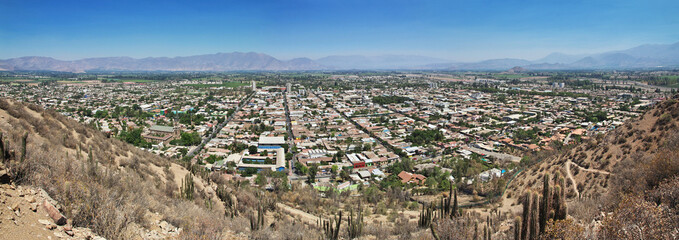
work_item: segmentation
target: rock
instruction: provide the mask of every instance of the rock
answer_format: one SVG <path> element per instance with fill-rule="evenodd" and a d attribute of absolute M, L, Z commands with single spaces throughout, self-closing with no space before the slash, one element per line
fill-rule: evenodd
<path fill-rule="evenodd" d="M 51 223 L 49 224 L 45 227 L 49 230 L 53 230 L 57 228 L 57 226 Z"/>
<path fill-rule="evenodd" d="M 63 227 L 65 231 L 72 231 L 72 226 L 68 225 L 66 225 Z"/>
<path fill-rule="evenodd" d="M 43 206 L 47 212 L 54 222 L 58 225 L 63 225 L 67 223 L 67 219 L 61 214 L 57 208 L 46 200 L 43 202 Z"/>
<path fill-rule="evenodd" d="M 167 221 L 163 221 L 159 223 L 160 227 L 163 231 L 167 231 L 172 228 L 169 223 L 165 222 Z"/>
<path fill-rule="evenodd" d="M 66 233 L 66 234 L 72 237 L 74 236 L 74 232 L 70 230 L 64 232 Z"/>
<path fill-rule="evenodd" d="M 4 170 L 0 170 L 0 184 L 6 184 L 10 183 L 11 178 L 10 177 L 6 169 L 2 169 Z"/>
<path fill-rule="evenodd" d="M 25 199 L 28 203 L 32 203 L 36 202 L 36 200 L 34 196 L 26 196 L 24 197 Z"/>
<path fill-rule="evenodd" d="M 17 202 L 13 204 L 12 204 L 10 208 L 12 211 L 15 211 L 19 209 L 19 203 Z"/>
<path fill-rule="evenodd" d="M 54 234 L 54 235 L 59 238 L 66 238 L 67 236 L 63 233 L 59 231 L 56 231 L 52 233 Z"/>
<path fill-rule="evenodd" d="M 37 210 L 37 203 L 32 203 L 29 207 L 30 210 L 34 212 L 38 211 Z"/>
<path fill-rule="evenodd" d="M 40 224 L 47 225 L 51 224 L 52 223 L 48 220 L 44 219 L 39 219 L 38 221 Z"/>

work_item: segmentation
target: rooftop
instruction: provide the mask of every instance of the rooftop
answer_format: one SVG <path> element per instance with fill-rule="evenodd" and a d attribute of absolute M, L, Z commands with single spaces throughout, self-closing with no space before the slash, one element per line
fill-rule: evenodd
<path fill-rule="evenodd" d="M 152 131 L 167 132 L 171 133 L 174 132 L 174 127 L 168 126 L 156 125 L 152 125 L 150 129 Z"/>
<path fill-rule="evenodd" d="M 259 139 L 259 144 L 285 144 L 285 142 L 284 137 L 270 137 L 260 136 Z"/>

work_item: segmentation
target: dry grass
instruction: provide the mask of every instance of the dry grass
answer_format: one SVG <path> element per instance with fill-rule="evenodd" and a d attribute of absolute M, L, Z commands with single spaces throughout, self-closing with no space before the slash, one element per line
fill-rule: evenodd
<path fill-rule="evenodd" d="M 209 208 L 204 205 L 208 198 L 212 200 L 210 191 L 199 190 L 198 198 L 194 202 L 168 197 L 171 188 L 177 188 L 170 179 L 175 176 L 151 169 L 161 169 L 170 165 L 169 161 L 143 151 L 114 139 L 107 138 L 101 133 L 68 119 L 54 111 L 44 111 L 38 107 L 0 99 L 0 115 L 4 119 L 0 123 L 0 129 L 4 134 L 5 141 L 15 153 L 20 153 L 21 138 L 25 133 L 29 134 L 24 162 L 18 158 L 6 163 L 15 182 L 40 187 L 61 204 L 63 213 L 72 220 L 75 226 L 91 228 L 95 233 L 110 239 L 125 239 L 138 233 L 138 228 L 152 228 L 153 223 L 145 216 L 149 213 L 159 214 L 176 226 L 183 227 L 185 236 L 221 236 L 224 228 L 233 225 L 235 231 L 247 229 L 238 227 L 238 219 L 225 219 L 222 208 L 215 207 Z M 124 152 L 122 159 L 118 165 L 113 159 L 114 152 Z M 198 178 L 203 186 L 208 185 Z"/>

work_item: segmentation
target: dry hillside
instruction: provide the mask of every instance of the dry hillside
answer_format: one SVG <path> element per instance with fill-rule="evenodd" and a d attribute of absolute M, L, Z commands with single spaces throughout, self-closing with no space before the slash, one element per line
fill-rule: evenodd
<path fill-rule="evenodd" d="M 657 155 L 660 150 L 668 145 L 668 140 L 675 138 L 679 131 L 679 102 L 676 97 L 658 104 L 637 119 L 633 119 L 627 122 L 622 126 L 604 135 L 596 136 L 576 146 L 569 148 L 545 158 L 541 161 L 521 172 L 509 186 L 507 198 L 516 197 L 529 188 L 539 189 L 542 183 L 539 179 L 544 173 L 551 173 L 552 177 L 558 171 L 566 177 L 567 193 L 568 198 L 579 197 L 598 197 L 610 190 L 611 182 L 616 174 L 623 174 L 626 169 L 633 168 L 639 163 L 651 161 Z"/>
<path fill-rule="evenodd" d="M 218 237 L 223 230 L 210 228 L 222 228 L 229 223 L 224 220 L 224 204 L 215 194 L 214 187 L 198 177 L 194 177 L 195 191 L 193 202 L 180 198 L 180 184 L 189 171 L 182 166 L 115 139 L 108 138 L 100 132 L 89 128 L 58 113 L 6 99 L 0 99 L 0 132 L 6 154 L 0 153 L 0 168 L 5 168 L 11 178 L 11 185 L 5 185 L 8 189 L 18 185 L 43 190 L 54 199 L 61 211 L 75 227 L 90 228 L 94 233 L 110 239 L 151 238 L 164 238 L 177 235 L 175 227 L 183 229 L 182 236 L 189 236 L 212 230 Z M 10 230 L 2 228 L 3 233 Z"/>

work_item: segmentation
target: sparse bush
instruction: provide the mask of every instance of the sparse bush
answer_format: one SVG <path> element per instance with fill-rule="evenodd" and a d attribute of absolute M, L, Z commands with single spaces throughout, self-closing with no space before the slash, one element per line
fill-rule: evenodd
<path fill-rule="evenodd" d="M 602 229 L 602 234 L 605 239 L 674 239 L 673 235 L 678 226 L 671 216 L 666 207 L 656 205 L 655 203 L 646 201 L 640 197 L 625 197 L 617 207 L 613 214 L 604 219 Z"/>

